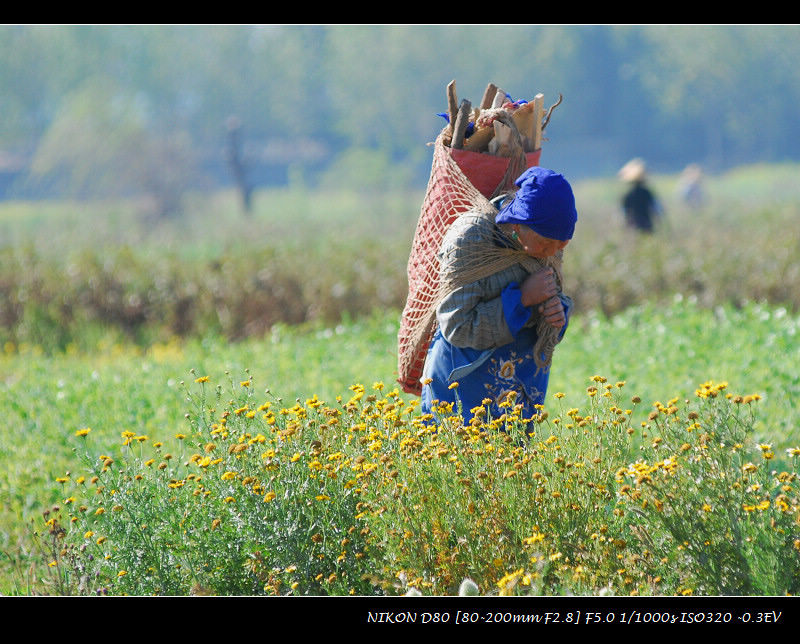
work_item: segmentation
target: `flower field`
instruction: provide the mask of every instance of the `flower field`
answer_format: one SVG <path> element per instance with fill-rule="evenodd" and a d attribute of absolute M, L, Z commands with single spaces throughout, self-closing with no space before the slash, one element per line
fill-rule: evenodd
<path fill-rule="evenodd" d="M 51 279 L 34 264 L 13 301 L 25 303 L 15 324 L 6 326 L 0 362 L 0 398 L 8 430 L 0 436 L 0 593 L 7 595 L 435 595 L 456 594 L 466 578 L 484 595 L 782 595 L 800 592 L 800 445 L 798 312 L 788 291 L 777 288 L 796 279 L 797 235 L 769 235 L 790 223 L 798 207 L 787 194 L 737 180 L 715 188 L 741 207 L 706 212 L 702 234 L 688 234 L 691 214 L 677 212 L 661 236 L 630 247 L 623 230 L 608 235 L 606 256 L 597 249 L 603 214 L 611 212 L 613 188 L 603 183 L 582 188 L 587 239 L 576 239 L 566 270 L 580 305 L 556 354 L 546 403 L 533 418 L 521 418 L 512 400 L 501 419 L 485 416 L 465 427 L 448 407 L 429 419 L 394 384 L 398 304 L 375 299 L 403 269 L 400 249 L 374 281 L 366 277 L 380 265 L 367 251 L 360 276 L 328 272 L 323 278 L 340 280 L 339 298 L 319 299 L 329 283 L 315 280 L 326 246 L 316 248 L 303 294 L 329 312 L 299 315 L 295 323 L 272 319 L 261 332 L 232 337 L 220 320 L 235 320 L 262 266 L 231 240 L 221 253 L 214 313 L 184 335 L 167 334 L 151 317 L 127 329 L 88 315 L 90 285 L 76 260 L 71 274 L 85 295 L 44 305 Z M 215 253 L 213 240 L 197 233 L 180 252 L 188 284 Z M 144 257 L 157 254 L 153 240 L 143 241 L 123 276 L 146 275 Z M 782 194 L 766 211 L 741 195 Z M 58 342 L 35 342 L 50 326 L 66 330 Z M 17 236 L 31 235 L 7 213 L 3 225 Z M 345 244 L 343 230 L 335 249 L 369 247 L 360 237 Z M 58 324 L 71 302 L 73 326 Z M 277 227 L 272 230 L 276 245 L 290 233 Z M 33 245 L 29 257 L 45 257 L 46 249 Z M 98 247 L 112 248 L 99 226 Z M 117 295 L 130 303 L 130 281 Z M 113 253 L 95 267 L 115 267 Z M 345 301 L 360 302 L 350 311 L 336 307 Z M 225 296 L 238 282 L 245 294 Z"/>
<path fill-rule="evenodd" d="M 7 580 L 14 592 L 141 594 L 403 594 L 413 589 L 424 594 L 452 594 L 468 576 L 483 594 L 782 594 L 796 591 L 799 569 L 796 410 L 784 392 L 797 387 L 796 376 L 757 358 L 773 345 L 796 360 L 795 334 L 800 318 L 758 307 L 728 312 L 729 321 L 681 301 L 664 310 L 636 309 L 610 320 L 598 318 L 574 325 L 575 342 L 561 345 L 546 406 L 533 421 L 529 439 L 510 405 L 507 417 L 464 428 L 447 408 L 431 425 L 418 414 L 415 399 L 399 394 L 391 382 L 394 316 L 377 316 L 328 332 L 324 327 L 276 330 L 281 342 L 161 347 L 146 353 L 110 347 L 105 357 L 79 355 L 5 357 L 19 369 L 20 382 L 8 389 L 12 425 L 24 428 L 3 446 L 9 462 L 3 483 L 6 534 L 21 545 Z M 677 337 L 695 329 L 683 352 L 668 352 L 654 364 L 647 362 L 651 339 L 668 324 Z M 584 374 L 609 365 L 619 333 L 636 328 L 639 341 L 630 343 L 631 365 L 602 377 Z M 715 359 L 703 369 L 734 378 L 684 383 L 701 371 L 706 349 Z M 358 384 L 349 369 L 385 374 L 384 380 Z M 320 363 L 328 357 L 328 375 L 312 368 L 305 379 L 296 365 Z M 738 350 L 739 334 L 753 338 L 752 356 Z M 752 334 L 768 314 L 774 324 L 761 339 Z M 373 357 L 372 365 L 344 359 L 355 353 Z"/>
<path fill-rule="evenodd" d="M 754 443 L 750 430 L 760 395 L 729 393 L 727 383 L 702 382 L 687 402 L 676 398 L 654 405 L 645 422 L 634 423 L 631 416 L 641 397 L 628 397 L 625 383 L 592 377 L 583 407 L 542 409 L 533 419 L 521 419 L 511 400 L 503 418 L 484 418 L 467 426 L 447 407 L 428 420 L 383 383 L 351 386 L 349 395 L 328 403 L 315 397 L 289 405 L 257 393 L 254 378 L 215 388 L 208 376 L 199 376 L 187 386 L 192 409 L 174 451 L 157 438 L 125 430 L 114 450 L 98 452 L 89 427 L 76 430 L 72 439 L 84 473 L 61 477 L 65 499 L 44 514 L 38 537 L 51 558 L 52 585 L 61 592 L 128 594 L 345 594 L 406 593 L 455 594 L 462 580 L 470 577 L 484 593 L 585 594 L 795 594 L 800 586 L 800 498 L 797 481 L 800 446 L 776 455 L 777 445 Z"/>

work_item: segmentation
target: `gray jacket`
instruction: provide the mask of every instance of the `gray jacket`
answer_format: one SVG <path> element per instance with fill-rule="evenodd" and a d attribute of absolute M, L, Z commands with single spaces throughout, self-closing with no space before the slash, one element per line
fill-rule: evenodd
<path fill-rule="evenodd" d="M 512 282 L 521 283 L 529 274 L 521 264 L 514 264 L 509 268 L 454 290 L 442 300 L 437 308 L 437 321 L 444 338 L 454 346 L 483 350 L 502 346 L 515 340 L 505 320 L 501 295 L 504 288 Z M 467 213 L 460 216 L 450 227 L 443 240 L 439 256 L 441 262 L 440 269 L 443 280 L 463 269 L 469 246 L 477 242 L 493 242 L 496 238 L 496 225 L 489 219 L 478 214 Z M 524 327 L 534 327 L 538 320 L 538 313 L 533 313 Z"/>

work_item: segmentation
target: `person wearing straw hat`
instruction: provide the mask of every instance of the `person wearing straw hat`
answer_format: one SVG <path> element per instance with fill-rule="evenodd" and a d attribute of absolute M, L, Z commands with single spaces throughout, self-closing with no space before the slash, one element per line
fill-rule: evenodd
<path fill-rule="evenodd" d="M 441 281 L 447 286 L 436 310 L 437 327 L 429 347 L 422 378 L 421 406 L 423 413 L 437 414 L 451 405 L 453 413 L 459 410 L 467 422 L 478 414 L 498 418 L 509 410 L 508 400 L 521 407 L 522 418 L 530 419 L 537 413 L 536 406 L 544 403 L 553 349 L 566 332 L 572 301 L 561 292 L 561 260 L 563 251 L 573 236 L 577 215 L 572 188 L 562 174 L 536 166 L 525 171 L 516 181 L 517 191 L 494 201 L 500 206 L 488 213 L 470 212 L 460 215 L 445 235 L 439 256 Z"/>
<path fill-rule="evenodd" d="M 618 173 L 619 179 L 632 185 L 622 198 L 622 208 L 626 222 L 631 228 L 644 233 L 653 233 L 655 220 L 661 213 L 660 205 L 651 189 L 646 184 L 646 163 L 640 158 L 635 158 L 624 165 Z"/>

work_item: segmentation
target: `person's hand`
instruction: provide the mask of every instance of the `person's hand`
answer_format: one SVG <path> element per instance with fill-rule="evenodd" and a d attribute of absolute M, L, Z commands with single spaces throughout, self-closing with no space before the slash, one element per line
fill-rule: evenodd
<path fill-rule="evenodd" d="M 554 296 L 539 305 L 538 310 L 547 323 L 556 328 L 561 328 L 565 326 L 566 322 L 566 317 L 563 305 L 559 296 Z"/>
<path fill-rule="evenodd" d="M 521 286 L 521 301 L 524 306 L 531 307 L 541 304 L 558 293 L 558 289 L 554 272 L 552 268 L 548 267 L 530 275 L 524 280 Z"/>

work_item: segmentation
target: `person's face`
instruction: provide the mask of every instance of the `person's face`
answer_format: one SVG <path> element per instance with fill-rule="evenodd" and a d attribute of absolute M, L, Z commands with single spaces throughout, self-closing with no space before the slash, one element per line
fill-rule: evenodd
<path fill-rule="evenodd" d="M 524 250 L 529 256 L 541 259 L 546 259 L 554 255 L 565 248 L 569 241 L 564 241 L 543 237 L 526 225 L 515 224 L 514 229 Z"/>

